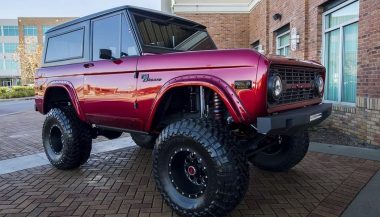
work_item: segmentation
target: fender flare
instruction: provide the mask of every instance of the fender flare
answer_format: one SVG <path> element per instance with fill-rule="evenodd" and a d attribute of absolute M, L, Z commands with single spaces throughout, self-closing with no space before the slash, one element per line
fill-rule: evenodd
<path fill-rule="evenodd" d="M 247 124 L 250 122 L 250 118 L 247 112 L 241 103 L 239 98 L 233 89 L 223 80 L 217 77 L 209 75 L 186 75 L 171 79 L 162 86 L 156 97 L 154 102 L 149 116 L 145 128 L 146 131 L 151 131 L 152 126 L 156 111 L 166 93 L 174 88 L 188 86 L 201 86 L 206 87 L 212 90 L 218 94 L 221 98 L 227 108 L 227 109 L 236 123 L 243 123 Z"/>
<path fill-rule="evenodd" d="M 74 87 L 72 83 L 65 80 L 56 80 L 49 83 L 48 84 L 45 91 L 44 98 L 43 103 L 44 101 L 43 110 L 43 114 L 46 114 L 46 105 L 45 103 L 47 99 L 46 98 L 47 94 L 45 93 L 48 93 L 49 89 L 56 88 L 63 88 L 68 94 L 70 98 L 72 104 L 74 108 L 79 119 L 83 121 L 87 121 L 86 120 L 85 116 L 80 106 L 79 100 L 76 92 Z"/>

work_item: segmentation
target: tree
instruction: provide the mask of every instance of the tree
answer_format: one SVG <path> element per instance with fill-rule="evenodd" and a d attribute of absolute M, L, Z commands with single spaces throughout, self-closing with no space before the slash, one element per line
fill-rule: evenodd
<path fill-rule="evenodd" d="M 42 46 L 36 43 L 27 43 L 29 42 L 23 43 L 24 42 L 20 43 L 16 51 L 14 58 L 14 60 L 18 62 L 20 66 L 21 74 L 21 81 L 22 85 L 32 84 L 33 82 L 36 71 L 41 65 L 42 51 Z"/>

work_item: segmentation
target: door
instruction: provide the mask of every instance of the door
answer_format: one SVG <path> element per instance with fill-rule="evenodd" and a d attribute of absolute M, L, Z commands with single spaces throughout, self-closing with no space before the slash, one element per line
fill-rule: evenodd
<path fill-rule="evenodd" d="M 136 88 L 136 79 L 134 78 L 138 57 L 137 47 L 132 34 L 128 20 L 124 13 L 121 12 L 91 21 L 92 37 L 91 62 L 85 64 L 82 66 L 88 69 L 84 77 L 84 107 L 85 113 L 88 119 L 92 124 L 127 129 L 139 130 L 139 124 L 135 118 L 135 111 L 134 107 Z M 100 49 L 108 49 L 112 51 L 112 55 L 116 60 L 103 60 L 99 58 L 99 53 Z"/>

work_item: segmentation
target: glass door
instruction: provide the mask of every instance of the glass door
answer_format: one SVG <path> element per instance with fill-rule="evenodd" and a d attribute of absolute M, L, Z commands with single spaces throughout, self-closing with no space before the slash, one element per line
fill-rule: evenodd
<path fill-rule="evenodd" d="M 347 103 L 355 103 L 356 99 L 357 69 L 358 41 L 359 1 L 354 1 L 350 0 L 328 11 L 323 14 L 324 22 L 323 35 L 324 45 L 324 52 L 323 61 L 326 67 L 327 72 L 325 98 L 326 100 Z"/>

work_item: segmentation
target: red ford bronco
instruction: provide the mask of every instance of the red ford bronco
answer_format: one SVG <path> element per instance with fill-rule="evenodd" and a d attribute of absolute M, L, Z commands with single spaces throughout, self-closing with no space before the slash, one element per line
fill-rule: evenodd
<path fill-rule="evenodd" d="M 266 57 L 255 51 L 247 49 L 227 50 L 218 51 L 205 26 L 179 17 L 136 7 L 124 6 L 77 19 L 53 28 L 47 32 L 42 66 L 36 74 L 35 84 L 36 96 L 36 110 L 46 115 L 42 135 L 45 152 L 52 165 L 59 169 L 74 169 L 85 163 L 90 156 L 93 139 L 100 135 L 113 139 L 117 138 L 124 132 L 128 132 L 139 147 L 153 149 L 153 172 L 157 187 L 166 202 L 178 213 L 185 216 L 223 216 L 233 209 L 241 200 L 246 192 L 249 180 L 248 162 L 264 170 L 275 171 L 289 170 L 303 159 L 309 147 L 308 127 L 324 120 L 331 114 L 331 104 L 322 103 L 324 88 L 325 68 L 318 63 L 278 57 Z"/>

